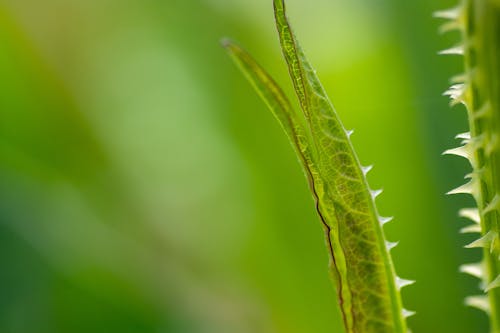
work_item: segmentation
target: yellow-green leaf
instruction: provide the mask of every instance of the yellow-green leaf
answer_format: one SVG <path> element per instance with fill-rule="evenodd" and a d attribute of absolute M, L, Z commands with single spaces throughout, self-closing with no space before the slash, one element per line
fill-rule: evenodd
<path fill-rule="evenodd" d="M 324 228 L 330 260 L 331 274 L 335 282 L 346 333 L 406 333 L 405 314 L 413 313 L 403 309 L 399 289 L 413 282 L 396 277 L 389 251 L 396 244 L 385 241 L 382 225 L 389 220 L 379 216 L 373 199 L 381 192 L 370 190 L 365 175 L 369 169 L 361 166 L 349 138 L 351 132 L 345 130 L 315 72 L 303 53 L 290 27 L 282 0 L 275 0 L 274 4 L 275 16 L 282 49 L 302 112 L 296 112 L 282 91 L 271 77 L 242 48 L 227 40 L 222 43 L 274 114 L 289 137 L 302 163 L 316 204 L 316 209 Z"/>

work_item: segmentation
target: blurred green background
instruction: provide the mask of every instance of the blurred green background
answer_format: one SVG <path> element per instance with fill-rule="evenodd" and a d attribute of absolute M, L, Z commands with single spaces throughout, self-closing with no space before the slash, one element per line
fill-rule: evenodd
<path fill-rule="evenodd" d="M 342 332 L 334 290 L 329 280 L 323 236 L 302 171 L 280 127 L 217 43 L 225 35 L 240 41 L 292 94 L 274 28 L 271 0 L 0 0 L 0 333 L 97 332 L 177 332 L 181 333 L 272 332 Z M 486 332 L 486 316 L 463 305 L 464 296 L 480 292 L 474 279 L 458 273 L 458 265 L 477 259 L 480 253 L 461 248 L 471 237 L 457 234 L 465 222 L 457 217 L 457 208 L 471 204 L 470 198 L 444 197 L 444 193 L 460 183 L 468 169 L 467 162 L 440 155 L 442 151 L 456 145 L 452 136 L 467 129 L 464 110 L 449 109 L 447 99 L 441 96 L 451 76 L 461 71 L 461 59 L 438 56 L 436 52 L 457 42 L 458 34 L 439 36 L 432 11 L 452 6 L 455 1 L 345 0 L 288 0 L 289 14 L 296 31 L 347 128 L 355 128 L 353 140 L 363 164 L 376 164 L 369 178 L 373 188 L 385 188 L 378 202 L 381 213 L 396 217 L 385 229 L 390 240 L 401 240 L 393 254 L 398 274 L 418 281 L 402 293 L 406 307 L 418 313 L 408 321 L 414 332 Z"/>

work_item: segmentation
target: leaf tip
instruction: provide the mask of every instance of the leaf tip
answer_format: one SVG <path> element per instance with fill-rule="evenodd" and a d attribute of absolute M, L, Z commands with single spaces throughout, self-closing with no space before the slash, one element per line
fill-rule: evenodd
<path fill-rule="evenodd" d="M 222 37 L 221 39 L 220 37 L 219 43 L 222 47 L 227 49 L 231 47 L 235 43 L 228 37 Z"/>

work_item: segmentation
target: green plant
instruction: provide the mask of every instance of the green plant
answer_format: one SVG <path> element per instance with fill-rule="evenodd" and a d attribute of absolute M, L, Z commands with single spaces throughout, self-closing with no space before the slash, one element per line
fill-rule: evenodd
<path fill-rule="evenodd" d="M 228 39 L 223 40 L 223 45 L 274 114 L 289 138 L 303 166 L 325 233 L 330 260 L 331 274 L 335 282 L 346 333 L 402 333 L 407 331 L 405 318 L 414 313 L 403 308 L 399 289 L 414 282 L 396 277 L 389 250 L 397 244 L 385 240 L 383 225 L 391 219 L 379 216 L 374 200 L 381 191 L 371 191 L 365 176 L 371 167 L 361 167 L 350 140 L 351 131 L 346 131 L 313 69 L 300 47 L 287 19 L 283 0 L 274 0 L 275 18 L 282 50 L 301 110 L 297 111 L 270 75 L 242 48 Z M 482 263 L 463 265 L 460 270 L 480 278 L 487 296 L 475 296 L 466 298 L 466 304 L 480 308 L 490 314 L 491 332 L 500 332 L 500 239 L 500 154 L 498 141 L 500 134 L 500 0 L 464 0 L 460 6 L 451 10 L 438 12 L 436 16 L 448 19 L 442 30 L 461 30 L 464 44 L 444 51 L 443 54 L 464 54 L 466 73 L 453 78 L 453 85 L 445 94 L 452 98 L 452 104 L 464 103 L 468 111 L 470 132 L 457 135 L 464 145 L 444 152 L 469 158 L 474 171 L 466 176 L 468 183 L 448 193 L 471 193 L 479 208 L 463 208 L 459 214 L 475 222 L 461 232 L 480 232 L 481 237 L 466 247 L 484 247 Z"/>
<path fill-rule="evenodd" d="M 302 51 L 292 31 L 285 14 L 284 2 L 276 0 L 274 6 L 276 23 L 283 52 L 302 112 L 297 112 L 274 80 L 241 48 L 229 40 L 224 40 L 223 44 L 272 111 L 287 134 L 300 159 L 309 183 L 324 230 L 330 257 L 331 275 L 335 281 L 346 332 L 406 332 L 405 318 L 413 313 L 403 309 L 399 289 L 414 282 L 396 277 L 389 250 L 398 244 L 386 241 L 382 226 L 391 219 L 379 216 L 374 200 L 381 191 L 370 189 L 365 177 L 370 167 L 361 167 L 349 138 L 351 132 L 345 130 L 314 71 Z"/>
<path fill-rule="evenodd" d="M 442 52 L 444 54 L 455 54 L 464 56 L 465 73 L 452 78 L 453 85 L 445 94 L 451 96 L 452 104 L 465 104 L 469 121 L 470 132 L 461 134 L 456 137 L 462 140 L 462 146 L 445 152 L 467 158 L 470 162 L 473 170 L 466 176 L 469 180 L 466 184 L 448 193 L 453 194 L 464 193 L 473 195 L 478 208 L 465 208 L 460 211 L 460 215 L 470 219 L 475 223 L 461 232 L 481 233 L 480 237 L 466 247 L 473 248 L 478 247 L 483 248 L 483 259 L 479 263 L 463 265 L 460 270 L 481 279 L 481 288 L 485 291 L 486 295 L 468 297 L 465 302 L 489 313 L 491 332 L 500 332 L 500 249 L 499 235 L 500 227 L 500 154 L 498 141 L 500 134 L 500 1 L 488 0 L 464 0 L 458 7 L 445 11 L 437 12 L 436 16 L 449 20 L 442 27 L 442 31 L 459 30 L 462 37 L 462 44 Z"/>

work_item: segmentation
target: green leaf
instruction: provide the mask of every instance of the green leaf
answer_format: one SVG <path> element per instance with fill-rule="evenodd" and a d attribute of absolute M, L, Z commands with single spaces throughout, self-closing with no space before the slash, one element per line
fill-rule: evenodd
<path fill-rule="evenodd" d="M 399 289 L 413 282 L 396 277 L 389 251 L 395 244 L 385 241 L 382 225 L 390 219 L 379 217 L 374 200 L 380 192 L 370 190 L 365 176 L 369 169 L 361 166 L 349 138 L 351 132 L 345 130 L 312 67 L 306 59 L 292 31 L 285 14 L 284 1 L 274 1 L 275 17 L 282 49 L 302 112 L 296 112 L 282 91 L 271 77 L 241 48 L 229 40 L 222 41 L 224 46 L 270 108 L 291 140 L 307 176 L 316 205 L 316 209 L 324 228 L 330 260 L 331 274 L 335 282 L 346 332 L 351 333 L 406 333 L 405 316 L 413 312 L 403 310 Z"/>
<path fill-rule="evenodd" d="M 244 50 L 234 42 L 228 39 L 223 39 L 221 43 L 227 50 L 230 55 L 267 105 L 277 119 L 291 141 L 297 153 L 301 159 L 306 164 L 311 161 L 310 150 L 305 139 L 300 119 L 300 115 L 295 112 L 289 100 L 281 89 L 270 75 Z"/>

